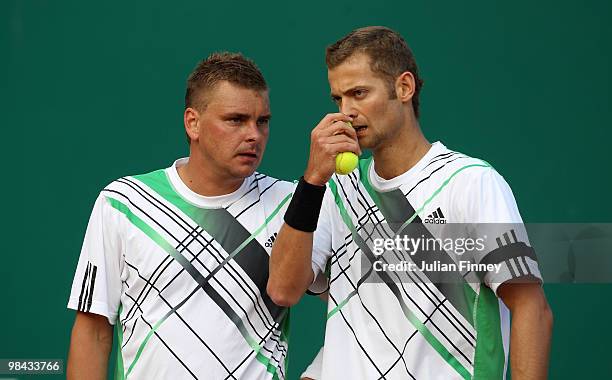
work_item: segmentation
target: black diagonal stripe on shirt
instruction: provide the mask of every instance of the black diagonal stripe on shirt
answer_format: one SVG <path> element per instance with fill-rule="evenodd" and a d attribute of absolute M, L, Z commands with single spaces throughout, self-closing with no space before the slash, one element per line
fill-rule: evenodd
<path fill-rule="evenodd" d="M 140 191 L 136 191 L 156 207 L 182 227 L 184 231 L 189 234 L 194 231 L 191 227 L 191 223 L 188 223 L 182 218 L 165 205 L 164 203 L 158 202 L 160 204 L 154 203 L 154 198 L 145 191 L 142 187 L 138 186 L 135 182 L 128 181 L 131 185 L 137 186 Z M 234 279 L 239 287 L 246 293 L 245 285 L 248 288 L 249 292 L 252 291 L 255 295 L 255 291 L 251 289 L 251 286 L 247 285 L 247 281 L 243 279 L 243 275 L 238 272 L 237 269 L 232 266 L 224 266 L 228 261 L 220 262 L 218 261 L 220 265 L 214 268 L 212 272 L 207 277 L 202 280 L 204 284 L 209 281 L 212 277 L 216 273 L 223 268 L 228 271 L 229 275 Z M 269 318 L 265 316 L 263 312 L 263 308 L 258 300 L 254 299 L 247 294 L 252 301 L 254 302 L 257 315 L 261 317 L 263 322 L 268 330 L 273 329 L 275 325 L 274 322 L 269 322 L 268 320 Z M 166 231 L 176 242 L 182 241 L 174 236 L 161 225 L 156 221 L 141 208 L 134 203 L 128 198 L 116 190 L 105 190 L 111 192 L 118 194 L 127 199 L 128 202 L 149 218 L 160 227 Z M 260 339 L 265 339 L 259 333 L 255 327 L 251 322 L 246 312 L 238 302 L 238 306 L 245 314 L 243 318 L 243 321 L 249 324 L 253 329 Z M 209 213 L 202 213 L 202 209 L 201 212 L 197 215 L 196 215 L 195 219 L 191 219 L 192 223 L 194 221 L 197 223 L 197 221 L 205 220 L 212 215 Z M 211 250 L 205 247 L 202 249 L 210 253 L 213 257 L 218 258 L 211 252 L 214 251 L 220 256 L 222 256 L 218 250 L 211 245 Z M 275 334 L 272 334 L 271 341 L 278 344 L 278 339 Z M 234 271 L 241 281 L 236 280 L 230 272 Z M 152 282 L 155 282 L 159 276 L 168 266 L 171 260 L 166 267 L 160 270 L 157 278 Z M 263 346 L 263 351 L 271 352 L 267 347 Z M 214 237 L 210 239 L 205 239 L 208 246 L 209 241 L 213 241 Z M 182 220 L 185 226 L 183 226 L 179 224 L 178 220 Z M 163 261 L 155 271 L 156 273 L 163 264 Z M 196 261 L 199 253 L 194 255 L 192 251 L 190 253 L 195 256 Z M 208 220 L 207 223 L 215 223 L 215 221 Z M 198 270 L 192 269 L 194 270 L 194 274 L 198 274 Z M 173 218 L 169 213 L 172 213 L 177 219 Z M 227 291 L 221 283 L 220 285 L 223 289 Z M 232 296 L 230 293 L 230 297 L 236 302 L 237 302 Z M 176 278 L 175 276 L 166 286 Z M 149 291 L 153 288 L 152 287 L 148 287 Z M 176 259 L 174 254 L 170 256 L 174 257 Z M 259 309 L 262 309 L 261 315 Z M 186 229 L 185 225 L 190 228 Z M 165 210 L 161 208 L 165 206 Z M 140 294 L 137 298 L 140 299 Z M 198 223 L 200 225 L 205 223 Z M 198 228 L 203 229 L 201 226 Z M 149 197 L 145 197 L 146 194 Z M 270 327 L 267 327 L 269 323 Z M 176 275 L 178 276 L 181 272 Z M 187 262 L 190 264 L 192 262 Z M 184 270 L 186 270 L 183 265 Z M 186 248 L 184 249 L 190 250 Z M 161 291 L 163 292 L 163 288 Z"/>
<path fill-rule="evenodd" d="M 418 277 L 407 272 L 406 275 L 414 281 L 416 286 L 427 299 L 434 305 L 440 306 L 439 310 L 441 314 L 463 337 L 467 341 L 474 347 L 475 337 L 469 328 L 467 328 L 465 322 L 458 319 L 457 313 L 452 311 L 446 306 L 448 300 L 443 297 L 439 297 L 430 287 L 419 284 Z M 371 206 L 362 189 L 358 184 L 359 180 L 357 176 L 349 175 L 353 187 L 359 195 L 357 201 L 361 207 L 368 210 L 373 209 L 379 210 L 375 204 Z M 372 223 L 377 226 L 384 221 L 384 217 L 380 219 L 377 214 L 368 212 L 358 220 L 358 224 L 362 226 L 367 223 Z M 376 229 L 382 236 L 389 238 L 394 238 L 394 232 L 387 232 L 387 229 L 382 229 L 374 228 L 371 233 L 364 236 L 364 240 L 368 241 Z M 419 304 L 412 297 L 402 286 L 403 294 L 413 302 L 422 313 L 426 314 Z M 341 183 L 337 183 L 345 198 L 347 194 Z M 349 201 L 347 205 L 356 216 L 358 214 Z M 340 271 L 336 278 L 345 272 L 348 267 Z M 346 251 L 346 239 L 345 244 L 338 249 Z M 400 255 L 394 252 L 394 256 L 400 260 Z M 435 325 L 434 320 L 430 320 L 431 325 Z M 351 256 L 349 262 L 353 261 Z M 350 233 L 347 238 L 351 238 Z M 344 254 L 339 254 L 338 258 Z"/>
<path fill-rule="evenodd" d="M 211 286 L 210 281 L 214 272 L 205 277 L 183 256 L 179 252 L 174 252 L 173 257 L 186 271 L 194 280 L 198 285 L 185 299 L 171 309 L 161 320 L 165 320 L 169 316 L 173 314 L 180 308 L 200 289 L 204 291 L 226 315 L 238 329 L 245 339 L 249 341 L 250 334 L 243 320 L 216 290 Z M 278 315 L 274 315 L 275 319 L 278 323 L 282 322 L 287 314 L 288 308 L 279 307 Z M 275 327 L 268 329 L 268 333 L 274 329 Z M 242 254 L 247 254 L 247 252 L 242 252 Z"/>
<path fill-rule="evenodd" d="M 232 252 L 251 236 L 251 233 L 247 230 L 238 222 L 234 216 L 225 209 L 199 209 L 189 217 L 199 225 L 221 245 L 228 254 Z M 240 254 L 235 256 L 232 260 L 236 262 L 246 273 L 257 287 L 263 300 L 271 315 L 276 321 L 283 308 L 275 304 L 269 297 L 266 291 L 268 276 L 268 268 L 269 256 L 263 247 L 259 245 L 256 239 L 252 239 L 242 250 Z M 278 182 L 274 182 L 261 192 L 260 196 L 265 191 L 273 187 Z M 180 198 L 179 194 L 175 194 L 171 196 Z M 259 200 L 253 203 L 257 204 Z M 172 203 L 175 201 L 168 200 Z"/>
<path fill-rule="evenodd" d="M 449 160 L 445 162 L 440 166 L 433 170 L 432 171 L 428 176 L 421 179 L 406 193 L 405 192 L 405 196 L 407 196 L 413 191 L 421 184 L 424 183 L 432 177 L 435 173 L 439 171 L 447 165 L 459 159 L 464 159 L 469 158 L 466 156 L 460 156 Z"/>
<path fill-rule="evenodd" d="M 382 281 L 389 289 L 397 300 L 405 316 L 406 315 L 413 314 L 406 304 L 397 284 L 386 271 L 376 272 Z M 372 265 L 367 273 L 372 273 L 373 264 L 379 259 L 370 249 L 367 244 L 359 234 L 355 232 L 356 233 L 352 233 L 354 242 L 361 250 L 365 256 L 370 262 Z M 473 361 L 469 359 L 467 355 L 459 348 L 453 340 L 449 338 L 444 331 L 435 324 L 431 325 L 440 333 L 459 355 L 460 355 L 471 365 L 473 365 Z M 370 276 L 366 274 L 361 280 L 365 281 Z M 468 319 L 468 321 L 472 321 L 472 319 Z"/>
<path fill-rule="evenodd" d="M 264 248 L 260 245 L 256 239 L 252 239 L 242 250 L 240 254 L 235 256 L 233 259 L 243 270 L 257 287 L 260 293 L 264 303 L 275 321 L 279 322 L 278 318 L 281 314 L 284 308 L 277 305 L 271 300 L 266 290 L 269 272 L 269 257 Z M 245 241 L 251 236 L 251 233 L 241 224 L 225 209 L 206 209 L 197 222 L 204 228 L 206 232 L 216 240 L 224 249 L 229 255 L 235 250 Z"/>
<path fill-rule="evenodd" d="M 468 286 L 462 276 L 456 271 L 449 272 L 423 272 L 431 282 L 471 325 L 474 326 L 472 309 L 467 302 L 467 297 L 464 291 L 464 286 Z M 396 190 L 387 192 L 377 192 L 377 199 L 379 208 L 391 228 L 397 233 L 402 224 L 414 215 L 415 210 L 400 190 Z M 454 260 L 450 257 L 448 253 L 436 246 L 435 249 L 424 252 L 420 250 L 413 255 L 411 254 L 411 258 L 420 268 L 423 263 L 432 263 L 437 261 L 443 264 L 455 264 Z M 416 216 L 411 223 L 411 225 L 401 233 L 402 237 L 406 236 L 410 239 L 433 239 L 434 237 L 422 222 L 420 218 Z"/>
<path fill-rule="evenodd" d="M 453 156 L 454 155 L 459 154 L 456 152 L 450 152 L 446 153 L 440 154 L 432 158 L 430 161 L 423 169 L 425 169 L 431 165 L 432 164 L 442 160 L 447 159 Z"/>
<path fill-rule="evenodd" d="M 136 182 L 126 178 L 117 182 L 128 186 L 168 217 L 179 227 L 188 234 L 184 241 L 172 236 L 175 240 L 180 242 L 178 246 L 182 252 L 183 249 L 187 250 L 190 254 L 196 257 L 199 255 L 190 250 L 185 240 L 191 237 L 195 240 L 200 241 L 204 248 L 217 262 L 222 263 L 219 259 L 222 255 L 211 243 L 215 238 L 201 240 L 202 236 L 199 232 L 195 238 L 191 233 L 198 230 L 202 231 L 202 227 L 198 224 L 195 230 L 192 225 L 194 220 L 189 219 L 189 222 L 183 217 L 175 212 L 164 203 L 159 201 L 154 197 L 145 189 Z M 264 312 L 260 302 L 256 300 L 257 296 L 256 292 L 244 278 L 242 274 L 235 268 L 230 266 L 225 268 L 230 276 L 236 281 L 236 283 L 254 303 L 256 313 L 266 325 L 270 323 Z M 153 282 L 157 281 L 173 260 L 168 261 L 165 267 L 162 268 L 165 260 L 154 270 L 153 275 L 157 274 Z M 142 296 L 147 297 L 153 287 L 144 287 L 136 298 L 140 300 Z M 170 285 L 183 271 L 179 271 L 164 287 L 162 291 Z M 118 194 L 132 202 L 126 195 L 114 190 L 104 189 L 107 191 Z M 136 310 L 132 307 L 125 316 L 130 319 L 130 313 Z M 143 210 L 139 208 L 140 211 L 146 214 Z M 236 279 L 232 273 L 235 273 Z M 209 251 L 208 247 L 212 248 Z M 213 251 L 217 254 L 216 256 Z"/>

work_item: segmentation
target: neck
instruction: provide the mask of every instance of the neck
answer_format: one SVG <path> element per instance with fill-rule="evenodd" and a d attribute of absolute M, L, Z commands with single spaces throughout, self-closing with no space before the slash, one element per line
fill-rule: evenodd
<path fill-rule="evenodd" d="M 422 133 L 418 122 L 414 120 L 401 128 L 397 134 L 388 138 L 387 141 L 382 142 L 377 149 L 373 150 L 373 158 L 375 162 L 375 171 L 382 179 L 390 179 L 398 176 L 406 172 L 414 166 L 427 152 L 432 146 Z"/>
<path fill-rule="evenodd" d="M 191 154 L 188 163 L 182 166 L 177 169 L 180 178 L 191 191 L 203 196 L 218 196 L 232 193 L 238 189 L 242 184 L 245 179 L 239 178 L 231 177 L 217 173 L 206 165 L 205 160 L 198 159 L 195 154 Z"/>

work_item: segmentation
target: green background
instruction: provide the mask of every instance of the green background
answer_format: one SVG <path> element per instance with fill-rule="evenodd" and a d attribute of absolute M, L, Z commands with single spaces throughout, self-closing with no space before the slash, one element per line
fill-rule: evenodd
<path fill-rule="evenodd" d="M 168 166 L 175 158 L 188 154 L 182 124 L 184 82 L 196 62 L 216 50 L 240 51 L 257 62 L 270 84 L 273 117 L 269 145 L 260 171 L 290 180 L 301 176 L 307 159 L 309 131 L 325 113 L 336 110 L 329 98 L 323 48 L 354 28 L 366 25 L 386 25 L 402 33 L 414 50 L 424 80 L 421 125 L 430 141 L 440 140 L 453 149 L 490 161 L 511 185 L 525 221 L 532 222 L 608 222 L 612 220 L 610 158 L 611 121 L 612 9 L 610 1 L 528 1 L 416 2 L 360 1 L 260 3 L 187 1 L 172 5 L 165 1 L 130 2 L 34 1 L 0 1 L 0 106 L 3 176 L 2 197 L 2 260 L 0 266 L 0 358 L 66 358 L 74 312 L 65 308 L 88 216 L 99 189 L 115 178 Z M 548 285 L 544 286 L 555 316 L 550 379 L 612 378 L 612 362 L 606 349 L 612 337 L 610 285 Z M 289 379 L 295 379 L 315 353 L 323 337 L 324 308 L 321 301 L 308 298 L 293 309 Z"/>

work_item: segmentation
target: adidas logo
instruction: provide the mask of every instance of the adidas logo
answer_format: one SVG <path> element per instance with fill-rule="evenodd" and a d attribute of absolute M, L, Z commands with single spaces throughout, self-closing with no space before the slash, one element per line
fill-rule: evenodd
<path fill-rule="evenodd" d="M 436 224 L 446 224 L 446 220 L 441 210 L 438 206 L 437 210 L 432 213 L 426 217 L 427 218 L 423 220 L 423 223 Z"/>
<path fill-rule="evenodd" d="M 271 248 L 272 247 L 275 240 L 278 234 L 276 231 L 274 234 L 269 237 L 265 244 L 265 247 Z"/>
<path fill-rule="evenodd" d="M 518 239 L 514 230 L 515 229 L 511 229 L 511 230 L 496 238 L 496 242 L 497 242 L 499 248 L 501 248 L 504 246 L 519 242 L 518 241 Z M 511 236 L 510 238 L 509 234 L 510 232 Z"/>

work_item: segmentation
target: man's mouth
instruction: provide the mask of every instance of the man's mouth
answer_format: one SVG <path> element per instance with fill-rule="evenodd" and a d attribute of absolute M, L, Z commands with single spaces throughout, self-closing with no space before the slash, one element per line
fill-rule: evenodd
<path fill-rule="evenodd" d="M 367 129 L 367 125 L 362 125 L 358 126 L 353 126 L 355 130 L 358 135 L 361 133 L 362 133 Z"/>
<path fill-rule="evenodd" d="M 259 156 L 256 153 L 252 152 L 242 152 L 244 153 L 239 153 L 238 156 L 241 157 L 256 159 Z"/>

